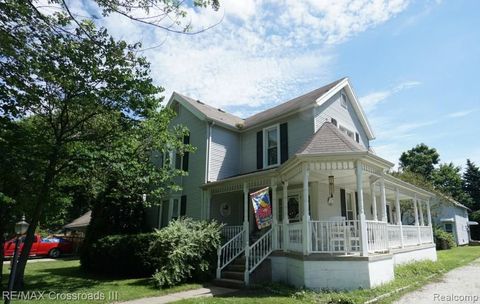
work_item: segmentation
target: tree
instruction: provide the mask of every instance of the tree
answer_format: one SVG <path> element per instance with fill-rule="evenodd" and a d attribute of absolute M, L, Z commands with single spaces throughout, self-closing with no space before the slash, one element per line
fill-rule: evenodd
<path fill-rule="evenodd" d="M 34 153 L 26 156 L 25 152 L 13 149 L 11 157 L 21 159 L 27 157 L 35 165 L 28 171 L 35 181 L 28 190 L 32 199 L 27 214 L 30 224 L 20 258 L 17 273 L 17 289 L 22 288 L 24 270 L 36 229 L 51 201 L 59 191 L 59 185 L 66 173 L 76 168 L 95 166 L 91 162 L 107 151 L 124 133 L 145 121 L 165 120 L 169 117 L 159 113 L 161 88 L 154 85 L 149 75 L 150 67 L 145 58 L 136 56 L 141 44 L 130 45 L 123 41 L 114 41 L 104 28 L 97 29 L 91 21 L 86 20 L 74 28 L 71 18 L 61 13 L 48 16 L 40 14 L 30 2 L 8 0 L 0 3 L 0 107 L 5 129 L 1 133 L 24 132 L 31 142 L 23 142 L 24 146 L 30 144 Z M 183 143 L 173 131 L 159 135 L 154 147 L 180 147 Z M 175 172 L 171 170 L 161 170 L 155 178 L 167 187 Z M 4 146 L 10 147 L 13 142 L 6 141 Z M 141 196 L 140 192 L 131 194 Z"/>
<path fill-rule="evenodd" d="M 407 170 L 422 175 L 426 180 L 431 180 L 432 174 L 435 168 L 435 165 L 439 163 L 440 159 L 438 154 L 435 148 L 431 148 L 426 145 L 422 143 L 413 148 L 401 154 L 399 165 L 402 170 Z"/>
<path fill-rule="evenodd" d="M 463 188 L 466 193 L 469 194 L 472 199 L 472 203 L 471 208 L 475 211 L 480 209 L 480 168 L 475 165 L 476 164 L 467 159 L 466 168 L 463 175 Z"/>
<path fill-rule="evenodd" d="M 441 164 L 438 169 L 435 170 L 432 175 L 433 183 L 436 189 L 458 201 L 459 202 L 468 206 L 471 205 L 471 199 L 469 195 L 463 191 L 462 184 L 461 168 L 459 166 L 455 166 L 452 162 L 448 164 Z"/>

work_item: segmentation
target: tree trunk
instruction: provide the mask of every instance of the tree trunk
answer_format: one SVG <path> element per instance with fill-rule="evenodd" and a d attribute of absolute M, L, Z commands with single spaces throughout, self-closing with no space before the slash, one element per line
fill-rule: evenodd
<path fill-rule="evenodd" d="M 21 253 L 19 257 L 15 279 L 14 290 L 22 290 L 24 287 L 24 273 L 31 248 L 34 240 L 35 232 L 46 204 L 50 192 L 50 188 L 56 175 L 56 166 L 58 159 L 58 149 L 55 147 L 53 152 L 49 160 L 49 163 L 46 169 L 42 185 L 36 203 L 34 211 L 31 217 L 29 226 Z"/>

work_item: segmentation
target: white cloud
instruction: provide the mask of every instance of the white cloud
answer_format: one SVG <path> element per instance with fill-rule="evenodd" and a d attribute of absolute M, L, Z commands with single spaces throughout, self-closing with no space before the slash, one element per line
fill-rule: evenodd
<path fill-rule="evenodd" d="M 420 85 L 421 83 L 417 81 L 407 81 L 399 84 L 389 89 L 373 92 L 367 95 L 360 98 L 360 102 L 365 110 L 367 112 L 371 112 L 376 108 L 378 104 L 386 100 L 391 96 L 404 90 L 415 87 Z"/>
<path fill-rule="evenodd" d="M 467 116 L 479 110 L 477 109 L 468 109 L 470 110 L 466 110 L 454 112 L 447 115 L 448 118 L 459 118 Z"/>
<path fill-rule="evenodd" d="M 167 96 L 173 91 L 178 91 L 220 107 L 237 106 L 261 107 L 302 93 L 299 89 L 302 85 L 310 88 L 322 86 L 330 79 L 331 67 L 335 61 L 334 46 L 361 32 L 387 21 L 406 9 L 409 0 L 341 0 L 337 1 L 321 0 L 227 0 L 221 2 L 221 7 L 218 12 L 208 9 L 188 8 L 188 16 L 184 21 L 193 25 L 192 31 L 200 30 L 222 20 L 220 24 L 206 32 L 196 35 L 171 34 L 132 22 L 121 16 L 113 15 L 98 22 L 107 27 L 115 37 L 125 39 L 131 42 L 142 41 L 145 48 L 159 46 L 144 53 L 152 64 L 152 74 L 156 83 L 165 87 Z M 90 0 L 75 2 L 82 3 L 85 7 L 75 7 L 79 13 L 92 12 Z M 142 12 L 135 12 L 143 17 Z"/>

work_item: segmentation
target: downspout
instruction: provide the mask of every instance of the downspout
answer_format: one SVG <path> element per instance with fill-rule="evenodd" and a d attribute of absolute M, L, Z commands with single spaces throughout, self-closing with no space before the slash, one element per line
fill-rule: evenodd
<path fill-rule="evenodd" d="M 209 122 L 207 120 L 207 136 L 206 155 L 205 174 L 205 183 L 208 183 L 210 180 L 210 175 L 209 177 L 210 169 L 210 163 L 211 159 L 210 154 L 211 147 L 212 133 L 212 129 L 215 123 L 213 121 Z"/>

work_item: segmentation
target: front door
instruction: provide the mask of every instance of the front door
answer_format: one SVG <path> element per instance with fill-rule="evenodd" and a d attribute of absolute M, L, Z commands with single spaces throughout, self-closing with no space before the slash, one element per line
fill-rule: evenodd
<path fill-rule="evenodd" d="M 341 189 L 341 216 L 345 218 L 345 220 L 356 220 L 357 218 L 356 203 L 355 197 L 355 193 L 344 189 Z"/>

